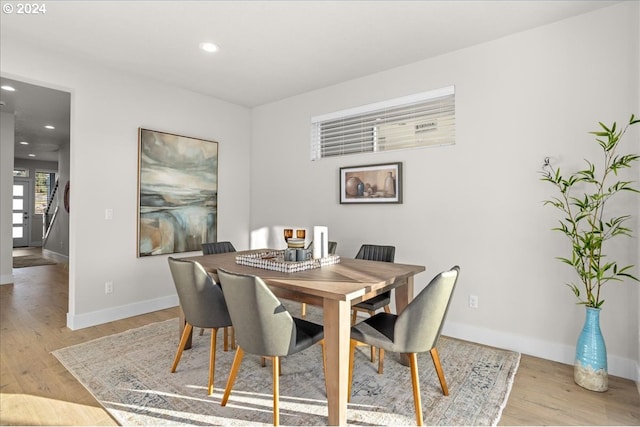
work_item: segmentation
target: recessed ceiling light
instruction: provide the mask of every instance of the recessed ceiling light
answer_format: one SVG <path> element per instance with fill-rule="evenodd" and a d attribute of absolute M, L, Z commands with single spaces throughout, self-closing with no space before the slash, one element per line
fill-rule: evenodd
<path fill-rule="evenodd" d="M 36 155 L 32 153 L 28 154 L 29 157 L 36 157 Z"/>
<path fill-rule="evenodd" d="M 2 89 L 7 91 L 11 91 L 11 92 L 15 91 L 15 88 L 11 87 L 13 86 L 4 85 L 0 87 Z"/>
<path fill-rule="evenodd" d="M 47 129 L 53 130 L 54 128 L 55 130 L 55 127 L 51 125 L 45 125 L 44 127 Z"/>
<path fill-rule="evenodd" d="M 200 49 L 201 49 L 207 52 L 215 52 L 219 50 L 218 46 L 213 43 L 209 42 L 203 42 L 199 44 Z"/>
<path fill-rule="evenodd" d="M 25 141 L 21 141 L 20 143 L 19 141 L 19 144 L 24 145 L 29 145 L 29 142 Z"/>

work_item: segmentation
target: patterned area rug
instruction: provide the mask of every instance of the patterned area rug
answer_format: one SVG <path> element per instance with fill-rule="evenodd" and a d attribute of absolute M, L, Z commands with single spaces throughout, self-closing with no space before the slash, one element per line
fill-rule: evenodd
<path fill-rule="evenodd" d="M 13 268 L 19 268 L 35 266 L 48 265 L 52 265 L 57 263 L 53 260 L 47 259 L 40 256 L 34 255 L 26 255 L 22 256 L 13 256 Z"/>
<path fill-rule="evenodd" d="M 269 361 L 266 368 L 260 367 L 260 358 L 246 353 L 226 408 L 219 406 L 235 352 L 222 352 L 222 331 L 218 333 L 214 395 L 208 396 L 206 392 L 210 336 L 207 330 L 203 337 L 194 332 L 193 348 L 184 352 L 176 373 L 169 373 L 179 340 L 178 319 L 172 319 L 52 352 L 68 370 L 83 384 L 121 425 L 272 425 L 272 371 Z M 505 406 L 520 359 L 519 353 L 482 346 L 442 336 L 438 347 L 450 394 L 443 396 L 429 353 L 419 354 L 419 372 L 425 425 L 496 425 Z M 377 375 L 377 363 L 370 363 L 368 346 L 357 348 L 354 373 L 353 394 L 347 410 L 347 423 L 353 425 L 415 425 L 415 414 L 409 369 L 399 363 L 399 354 L 385 353 L 384 374 Z M 327 410 L 320 346 L 313 346 L 300 353 L 283 358 L 280 382 L 280 422 L 284 425 L 327 425 Z M 318 319 L 320 314 L 315 307 L 308 307 L 310 317 Z"/>

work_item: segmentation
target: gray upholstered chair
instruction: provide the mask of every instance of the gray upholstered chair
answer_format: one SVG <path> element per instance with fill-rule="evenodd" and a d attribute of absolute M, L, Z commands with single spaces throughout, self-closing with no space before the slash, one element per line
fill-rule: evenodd
<path fill-rule="evenodd" d="M 204 255 L 213 254 L 236 252 L 236 250 L 232 243 L 228 241 L 219 242 L 203 243 L 202 250 Z"/>
<path fill-rule="evenodd" d="M 329 241 L 328 244 L 328 253 L 331 254 L 335 254 L 336 252 L 337 246 L 337 242 L 333 241 Z M 312 240 L 309 245 L 305 248 L 312 251 L 314 245 Z"/>
<path fill-rule="evenodd" d="M 378 309 L 383 308 L 386 313 L 390 313 L 391 291 L 387 291 L 376 296 L 368 300 L 363 301 L 357 304 L 352 307 L 352 325 L 356 323 L 358 311 L 363 311 L 369 313 L 370 317 L 374 315 Z M 395 256 L 395 246 L 388 246 L 367 244 L 363 244 L 356 255 L 355 259 L 360 259 L 393 263 Z M 375 361 L 375 347 L 371 346 L 371 361 Z"/>
<path fill-rule="evenodd" d="M 353 374 L 353 367 L 356 345 L 362 343 L 380 348 L 379 373 L 382 372 L 384 350 L 408 354 L 410 363 L 417 424 L 422 426 L 423 420 L 416 354 L 429 351 L 433 361 L 444 395 L 448 395 L 448 389 L 440 361 L 436 345 L 444 323 L 460 270 L 459 266 L 454 266 L 451 270 L 440 273 L 415 297 L 399 315 L 381 312 L 351 327 L 350 363 L 349 372 L 349 388 L 348 395 L 350 399 Z"/>
<path fill-rule="evenodd" d="M 194 261 L 182 260 L 169 257 L 168 262 L 186 322 L 172 367 L 171 372 L 175 372 L 185 347 L 194 326 L 196 327 L 212 329 L 211 334 L 208 393 L 212 394 L 214 379 L 216 341 L 218 328 L 225 328 L 231 325 L 231 319 L 229 315 L 221 287 L 215 283 L 200 263 Z"/>
<path fill-rule="evenodd" d="M 228 241 L 223 241 L 221 242 L 211 242 L 202 244 L 202 250 L 204 255 L 226 253 L 232 252 L 236 252 L 236 250 L 232 243 Z M 234 329 L 230 328 L 232 337 L 232 348 L 235 348 L 235 343 L 233 337 L 233 330 Z M 227 347 L 227 329 L 225 329 L 225 352 Z M 204 329 L 200 329 L 200 335 L 202 336 L 204 332 Z"/>
<path fill-rule="evenodd" d="M 232 273 L 219 268 L 218 273 L 234 328 L 236 332 L 237 346 L 236 353 L 221 404 L 225 406 L 227 402 L 245 352 L 273 359 L 273 415 L 274 425 L 279 425 L 279 390 L 280 358 L 303 350 L 318 342 L 323 343 L 324 333 L 322 325 L 292 317 L 286 309 L 261 278 L 256 276 Z M 324 344 L 323 347 L 323 368 L 324 366 Z"/>
<path fill-rule="evenodd" d="M 333 241 L 329 241 L 328 244 L 328 253 L 332 255 L 336 253 L 337 246 L 337 242 Z M 306 303 L 302 303 L 301 306 L 301 316 L 302 318 L 306 318 Z M 311 241 L 311 242 L 306 249 L 309 250 L 313 251 L 313 241 Z"/>

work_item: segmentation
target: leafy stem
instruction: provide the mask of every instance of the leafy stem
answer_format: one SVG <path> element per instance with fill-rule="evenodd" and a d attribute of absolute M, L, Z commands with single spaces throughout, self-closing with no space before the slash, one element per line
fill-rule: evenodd
<path fill-rule="evenodd" d="M 633 114 L 627 125 L 619 131 L 615 122 L 609 127 L 600 122 L 600 130 L 592 132 L 603 151 L 603 170 L 599 177 L 595 164 L 585 159 L 587 167 L 565 177 L 558 168 L 548 165 L 543 168 L 541 180 L 554 184 L 560 195 L 544 201 L 544 205 L 551 205 L 563 213 L 558 226 L 552 229 L 563 233 L 571 243 L 571 258 L 558 257 L 559 260 L 573 267 L 578 275 L 585 293 L 583 299 L 580 287 L 573 283 L 567 283 L 578 299 L 579 303 L 589 307 L 600 308 L 605 301 L 601 297 L 602 286 L 609 281 L 621 281 L 627 278 L 638 281 L 629 271 L 633 269 L 633 264 L 619 267 L 617 261 L 608 261 L 603 251 L 604 242 L 618 236 L 631 236 L 632 230 L 624 225 L 632 216 L 626 215 L 605 219 L 605 206 L 612 197 L 621 192 L 640 192 L 633 186 L 634 182 L 619 180 L 609 185 L 609 180 L 618 175 L 619 170 L 632 167 L 632 164 L 640 159 L 640 155 L 634 154 L 618 155 L 617 150 L 620 142 L 629 127 L 640 122 Z M 579 188 L 586 188 L 579 197 L 572 194 Z"/>

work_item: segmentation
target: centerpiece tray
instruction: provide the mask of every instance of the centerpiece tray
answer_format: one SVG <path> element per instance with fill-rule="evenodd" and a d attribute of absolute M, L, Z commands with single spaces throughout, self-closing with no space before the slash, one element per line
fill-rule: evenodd
<path fill-rule="evenodd" d="M 326 257 L 302 261 L 284 261 L 284 250 L 273 250 L 243 255 L 236 256 L 236 263 L 243 265 L 277 271 L 288 273 L 296 272 L 318 268 L 339 263 L 341 258 L 337 255 L 329 255 Z"/>

